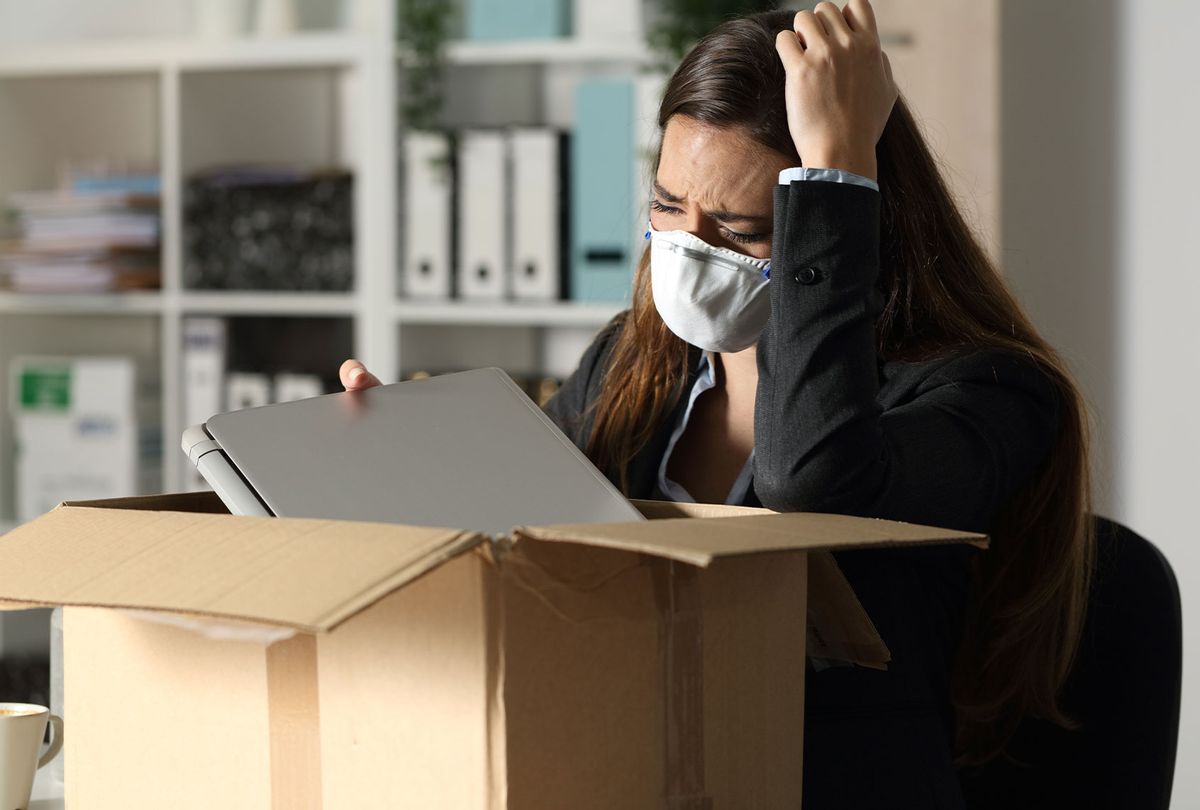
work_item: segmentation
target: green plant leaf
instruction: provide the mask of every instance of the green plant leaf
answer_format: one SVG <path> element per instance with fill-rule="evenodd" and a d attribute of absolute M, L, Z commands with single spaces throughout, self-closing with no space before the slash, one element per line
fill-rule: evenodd
<path fill-rule="evenodd" d="M 430 130 L 442 130 L 445 101 L 445 62 L 444 49 L 457 20 L 457 4 L 444 0 L 397 0 L 398 40 L 409 56 L 404 68 L 404 82 L 405 90 L 401 113 L 406 126 L 411 129 Z"/>

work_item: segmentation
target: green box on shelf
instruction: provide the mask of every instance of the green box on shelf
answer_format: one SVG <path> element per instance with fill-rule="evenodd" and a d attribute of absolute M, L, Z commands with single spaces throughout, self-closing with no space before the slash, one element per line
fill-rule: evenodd
<path fill-rule="evenodd" d="M 571 31 L 570 0 L 467 0 L 466 11 L 466 31 L 468 39 L 489 41 L 506 40 L 550 39 L 568 36 Z"/>
<path fill-rule="evenodd" d="M 19 383 L 18 409 L 25 412 L 68 411 L 71 405 L 71 369 L 69 364 L 32 364 L 17 364 L 16 373 Z"/>

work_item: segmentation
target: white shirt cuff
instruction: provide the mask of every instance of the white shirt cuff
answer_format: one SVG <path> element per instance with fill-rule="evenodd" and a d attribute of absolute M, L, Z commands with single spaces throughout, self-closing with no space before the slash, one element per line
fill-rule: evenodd
<path fill-rule="evenodd" d="M 879 187 L 877 182 L 868 178 L 846 171 L 835 169 L 800 167 L 793 167 L 780 171 L 778 183 L 785 186 L 794 181 L 801 181 L 814 180 L 852 184 L 866 187 L 878 191 Z"/>

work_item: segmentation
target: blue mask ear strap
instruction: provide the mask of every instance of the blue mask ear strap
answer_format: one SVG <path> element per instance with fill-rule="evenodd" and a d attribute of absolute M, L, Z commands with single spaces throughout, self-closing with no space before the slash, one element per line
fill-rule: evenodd
<path fill-rule="evenodd" d="M 644 234 L 644 239 L 648 241 L 651 237 L 651 225 L 648 217 L 647 224 L 647 229 Z"/>
<path fill-rule="evenodd" d="M 762 274 L 766 280 L 770 280 L 771 274 L 771 270 L 769 262 L 768 265 L 763 269 Z"/>

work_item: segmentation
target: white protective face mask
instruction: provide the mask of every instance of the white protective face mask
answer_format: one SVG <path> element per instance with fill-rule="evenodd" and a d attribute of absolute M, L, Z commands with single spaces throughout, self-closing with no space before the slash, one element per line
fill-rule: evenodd
<path fill-rule="evenodd" d="M 651 240 L 651 280 L 655 306 L 666 325 L 681 339 L 704 350 L 720 353 L 741 351 L 755 344 L 770 316 L 769 293 L 770 259 L 758 259 L 724 248 L 712 246 L 687 231 L 658 231 L 648 224 L 646 238 Z"/>

